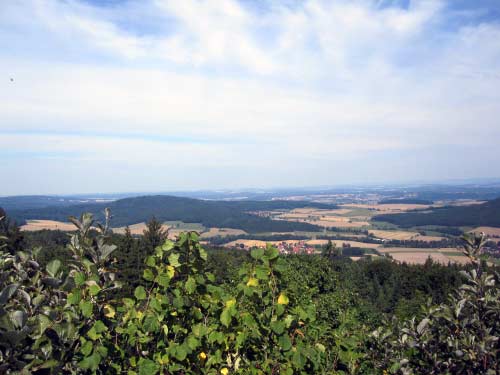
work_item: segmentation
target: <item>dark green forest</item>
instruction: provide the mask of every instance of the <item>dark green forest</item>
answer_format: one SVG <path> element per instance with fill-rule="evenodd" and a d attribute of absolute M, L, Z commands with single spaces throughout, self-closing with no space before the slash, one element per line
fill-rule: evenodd
<path fill-rule="evenodd" d="M 0 373 L 70 374 L 343 374 L 494 374 L 499 372 L 500 299 L 497 273 L 481 261 L 482 236 L 463 237 L 463 251 L 472 260 L 469 266 L 441 265 L 429 261 L 423 265 L 396 264 L 388 259 L 352 261 L 331 248 L 325 248 L 322 255 L 280 255 L 274 247 L 249 251 L 202 247 L 195 232 L 182 233 L 176 241 L 167 240 L 159 220 L 150 219 L 143 236 L 117 235 L 109 231 L 111 214 L 107 210 L 101 225 L 89 213 L 72 219 L 76 232 L 69 234 L 57 231 L 22 233 L 8 216 L 0 221 Z"/>
<path fill-rule="evenodd" d="M 374 216 L 371 220 L 378 221 L 385 221 L 406 228 L 416 226 L 432 225 L 457 227 L 462 226 L 500 226 L 500 198 L 480 204 L 465 206 L 461 206 L 434 208 L 428 212 L 412 212 L 393 214 L 387 214 Z"/>
<path fill-rule="evenodd" d="M 103 220 L 103 209 L 108 206 L 114 214 L 113 226 L 124 226 L 147 221 L 153 216 L 162 221 L 178 220 L 188 223 L 200 223 L 207 227 L 227 227 L 241 229 L 251 233 L 260 232 L 314 231 L 321 231 L 319 227 L 306 223 L 275 221 L 271 219 L 250 214 L 247 212 L 306 207 L 321 208 L 337 208 L 333 205 L 308 202 L 282 201 L 209 201 L 178 197 L 158 195 L 159 196 L 147 196 L 121 199 L 113 202 L 84 204 L 67 206 L 53 206 L 21 210 L 10 210 L 9 215 L 20 223 L 30 219 L 42 219 L 66 221 L 69 216 L 77 216 L 82 212 L 90 212 L 99 220 Z"/>

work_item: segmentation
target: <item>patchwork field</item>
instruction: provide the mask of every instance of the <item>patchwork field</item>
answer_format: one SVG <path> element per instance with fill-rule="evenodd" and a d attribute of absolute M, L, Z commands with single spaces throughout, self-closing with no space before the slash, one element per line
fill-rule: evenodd
<path fill-rule="evenodd" d="M 77 229 L 74 224 L 66 222 L 55 221 L 49 220 L 28 220 L 26 224 L 19 228 L 23 231 L 37 231 L 46 229 L 47 230 L 73 231 Z"/>
<path fill-rule="evenodd" d="M 403 263 L 404 262 L 411 264 L 424 264 L 429 257 L 435 262 L 443 264 L 447 264 L 450 262 L 455 262 L 457 261 L 441 253 L 437 252 L 425 252 L 419 251 L 421 252 L 409 252 L 389 253 L 395 261 Z"/>
<path fill-rule="evenodd" d="M 219 236 L 222 237 L 231 236 L 244 235 L 248 233 L 244 231 L 239 229 L 225 228 L 210 228 L 209 230 L 202 233 L 200 237 L 203 238 L 210 238 Z"/>
<path fill-rule="evenodd" d="M 134 225 L 129 225 L 129 228 L 132 235 L 142 235 L 144 230 L 147 228 L 146 223 L 142 222 L 143 223 L 132 224 Z M 125 232 L 125 228 L 127 227 L 115 227 L 117 228 L 112 228 L 113 233 L 122 234 L 126 233 Z M 164 230 L 168 230 L 170 228 L 166 225 L 161 226 Z"/>
<path fill-rule="evenodd" d="M 399 230 L 395 231 L 383 230 L 369 230 L 368 232 L 374 236 L 381 239 L 390 240 L 401 240 L 399 241 L 408 240 L 414 240 L 430 242 L 435 241 L 440 241 L 444 239 L 444 237 L 436 236 L 430 236 L 422 235 L 416 232 L 403 231 Z"/>
<path fill-rule="evenodd" d="M 434 249 L 426 248 L 406 248 L 402 247 L 382 248 L 383 247 L 377 249 L 378 252 L 385 255 L 390 255 L 395 260 L 399 262 L 404 262 L 412 264 L 423 264 L 430 256 L 434 262 L 435 261 L 446 265 L 448 262 L 464 264 L 468 263 L 469 259 L 461 253 L 460 249 L 454 248 L 438 248 Z"/>
<path fill-rule="evenodd" d="M 342 247 L 344 243 L 345 244 L 349 244 L 352 247 L 354 247 L 376 249 L 380 248 L 382 246 L 379 244 L 367 243 L 355 241 L 331 240 L 333 244 L 334 243 L 336 247 Z M 328 240 L 309 240 L 305 243 L 312 246 L 325 246 L 328 242 Z"/>
<path fill-rule="evenodd" d="M 348 209 L 340 209 L 326 210 L 306 208 L 296 209 L 287 212 L 271 212 L 271 216 L 276 220 L 282 220 L 302 222 L 308 223 L 326 228 L 360 228 L 371 224 L 367 221 L 370 217 L 364 216 L 349 217 L 349 214 L 354 210 Z"/>
<path fill-rule="evenodd" d="M 372 211 L 376 211 L 376 213 L 392 213 L 405 212 L 418 209 L 421 210 L 437 206 L 435 205 L 413 204 L 402 204 L 399 203 L 395 204 L 345 204 L 340 207 L 347 209 L 352 209 L 356 208 L 360 209 L 364 209 Z"/>
<path fill-rule="evenodd" d="M 251 248 L 252 247 L 265 247 L 267 243 L 266 241 L 256 240 L 250 240 L 240 239 L 242 240 L 237 240 L 229 242 L 224 245 L 226 247 L 237 247 L 237 245 L 242 244 L 247 247 Z"/>

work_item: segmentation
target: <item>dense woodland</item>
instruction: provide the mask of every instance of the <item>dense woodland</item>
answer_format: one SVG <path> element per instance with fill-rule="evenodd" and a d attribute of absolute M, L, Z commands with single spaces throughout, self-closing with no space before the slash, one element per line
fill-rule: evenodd
<path fill-rule="evenodd" d="M 387 214 L 374 216 L 372 220 L 379 221 L 383 221 L 398 225 L 405 228 L 417 226 L 432 225 L 457 227 L 462 226 L 489 226 L 500 227 L 500 197 L 482 204 L 462 206 L 435 208 L 428 212 L 412 212 L 393 214 Z"/>
<path fill-rule="evenodd" d="M 86 214 L 79 219 L 72 218 L 76 232 L 69 234 L 57 231 L 21 232 L 9 217 L 0 220 L 0 373 L 23 373 L 185 374 L 494 374 L 499 372 L 500 298 L 498 286 L 499 275 L 480 261 L 480 250 L 484 242 L 482 237 L 465 237 L 463 245 L 473 264 L 464 268 L 454 265 L 443 266 L 429 261 L 421 266 L 401 265 L 385 260 L 353 262 L 330 246 L 320 255 L 280 256 L 273 247 L 248 251 L 201 247 L 195 232 L 181 234 L 175 242 L 167 240 L 159 220 L 150 219 L 143 236 L 117 235 L 109 231 L 110 214 L 108 210 L 103 224 L 96 226 L 92 215 Z"/>

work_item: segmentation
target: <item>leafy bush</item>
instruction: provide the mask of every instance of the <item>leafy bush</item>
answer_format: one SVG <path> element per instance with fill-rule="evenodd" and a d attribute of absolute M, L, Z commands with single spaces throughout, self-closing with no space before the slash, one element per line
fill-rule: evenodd
<path fill-rule="evenodd" d="M 435 306 L 429 303 L 423 307 L 424 317 L 420 320 L 412 319 L 401 323 L 394 319 L 384 327 L 380 327 L 374 332 L 372 345 L 373 361 L 379 369 L 383 369 L 391 373 L 407 374 L 497 374 L 500 370 L 499 346 L 500 324 L 500 295 L 498 287 L 499 275 L 484 273 L 480 259 L 480 251 L 485 242 L 484 235 L 469 235 L 464 237 L 465 242 L 464 251 L 475 267 L 469 271 L 461 271 L 467 281 L 449 299 L 447 303 Z"/>
<path fill-rule="evenodd" d="M 20 371 L 38 373 L 108 373 L 149 374 L 228 373 L 257 374 L 278 373 L 289 374 L 318 372 L 325 347 L 314 338 L 318 336 L 314 329 L 315 310 L 313 305 L 304 308 L 292 305 L 288 297 L 280 288 L 280 273 L 284 266 L 275 247 L 252 250 L 253 261 L 240 269 L 241 281 L 231 294 L 214 284 L 214 275 L 204 271 L 207 255 L 199 243 L 196 232 L 182 233 L 176 242 L 168 241 L 156 248 L 154 254 L 146 258 L 143 277 L 148 284 L 135 288 L 134 297 L 113 301 L 113 290 L 119 286 L 112 271 L 111 254 L 116 248 L 108 243 L 108 225 L 98 226 L 99 232 L 95 238 L 89 235 L 94 223 L 91 214 L 84 214 L 80 220 L 72 219 L 78 230 L 72 237 L 69 246 L 74 258 L 68 264 L 69 273 L 63 274 L 60 260 L 53 260 L 43 270 L 36 261 L 37 252 L 19 252 L 13 256 L 2 252 L 0 262 L 2 273 L 0 287 L 0 355 L 2 372 Z"/>

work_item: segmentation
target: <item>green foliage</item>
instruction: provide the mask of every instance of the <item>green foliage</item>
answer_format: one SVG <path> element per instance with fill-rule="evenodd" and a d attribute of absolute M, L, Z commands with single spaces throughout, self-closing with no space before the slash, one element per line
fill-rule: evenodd
<path fill-rule="evenodd" d="M 0 252 L 0 268 L 1 272 L 0 285 L 0 372 L 22 371 L 29 372 L 75 373 L 84 368 L 94 372 L 107 356 L 108 350 L 100 339 L 110 336 L 106 318 L 106 310 L 108 293 L 119 286 L 114 281 L 114 275 L 106 269 L 113 246 L 106 243 L 107 226 L 101 227 L 99 236 L 91 240 L 88 235 L 93 223 L 91 215 L 83 215 L 81 219 L 71 218 L 79 230 L 72 236 L 69 247 L 74 257 L 69 263 L 69 272 L 64 274 L 59 260 L 52 260 L 43 269 L 36 260 L 38 251 L 19 251 L 13 255 L 4 252 Z"/>
<path fill-rule="evenodd" d="M 472 259 L 472 265 L 461 273 L 465 283 L 445 301 L 441 294 L 447 292 L 455 282 L 456 268 L 439 266 L 432 263 L 413 267 L 387 262 L 353 262 L 339 257 L 303 256 L 280 257 L 277 249 L 271 246 L 233 257 L 227 252 L 211 253 L 212 260 L 200 244 L 197 232 L 182 233 L 176 241 L 164 240 L 157 247 L 143 246 L 127 231 L 125 237 L 119 237 L 119 250 L 112 244 L 109 229 L 110 212 L 106 210 L 104 225 L 96 224 L 90 214 L 71 219 L 77 229 L 67 244 L 68 257 L 39 262 L 40 249 L 17 251 L 13 254 L 1 249 L 8 238 L 0 236 L 0 373 L 71 374 L 309 374 L 456 374 L 498 374 L 500 303 L 497 275 L 487 273 L 480 259 L 480 250 L 484 243 L 484 237 L 465 237 L 464 253 Z M 120 279 L 128 283 L 128 292 L 120 291 Z M 375 329 L 376 322 L 383 317 L 388 318 L 381 327 Z M 116 274 L 115 268 L 129 271 L 126 276 Z M 434 306 L 429 296 L 443 303 Z"/>
<path fill-rule="evenodd" d="M 474 266 L 470 271 L 461 271 L 466 281 L 444 304 L 434 306 L 430 303 L 423 307 L 423 318 L 399 322 L 395 319 L 374 332 L 372 345 L 373 363 L 379 368 L 395 374 L 496 374 L 500 371 L 499 341 L 500 333 L 500 293 L 498 288 L 499 274 L 489 274 L 483 271 L 478 258 L 485 239 L 482 235 L 472 236 L 464 236 L 465 242 L 464 253 L 469 256 Z"/>

